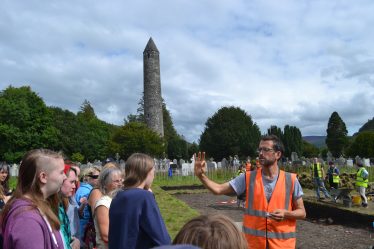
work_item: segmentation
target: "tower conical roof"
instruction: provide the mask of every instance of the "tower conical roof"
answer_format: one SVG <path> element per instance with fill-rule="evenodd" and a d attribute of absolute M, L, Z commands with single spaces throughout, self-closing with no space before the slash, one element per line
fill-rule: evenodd
<path fill-rule="evenodd" d="M 144 52 L 148 51 L 152 51 L 159 52 L 152 38 L 151 36 L 145 48 Z"/>

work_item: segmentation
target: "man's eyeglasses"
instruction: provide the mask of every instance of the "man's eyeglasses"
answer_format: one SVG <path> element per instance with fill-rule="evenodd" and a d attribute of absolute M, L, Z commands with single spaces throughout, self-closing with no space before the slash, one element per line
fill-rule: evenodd
<path fill-rule="evenodd" d="M 94 179 L 98 179 L 99 175 L 87 175 L 90 177 Z"/>
<path fill-rule="evenodd" d="M 274 149 L 265 147 L 261 147 L 263 148 L 259 148 L 257 149 L 257 153 L 265 152 L 264 153 L 268 152 L 275 151 Z"/>

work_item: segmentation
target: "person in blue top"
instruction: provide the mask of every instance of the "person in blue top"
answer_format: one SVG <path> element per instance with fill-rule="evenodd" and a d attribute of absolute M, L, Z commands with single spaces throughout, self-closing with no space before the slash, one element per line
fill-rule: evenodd
<path fill-rule="evenodd" d="M 80 222 L 80 234 L 81 246 L 83 243 L 83 241 L 85 229 L 87 224 L 92 217 L 90 210 L 90 208 L 87 204 L 88 202 L 88 198 L 93 188 L 93 187 L 97 186 L 100 169 L 96 167 L 89 167 L 91 168 L 86 168 L 82 173 L 82 181 L 75 195 L 76 201 L 79 207 L 78 211 Z"/>
<path fill-rule="evenodd" d="M 150 189 L 152 183 L 154 178 L 154 161 L 150 156 L 140 153 L 134 153 L 126 160 L 125 172 L 124 189 L 118 192 L 112 201 L 109 211 L 109 248 L 124 249 L 146 249 L 158 246 L 171 244 L 171 239 L 168 233 L 164 222 L 154 196 Z"/>
<path fill-rule="evenodd" d="M 338 189 L 340 181 L 340 176 L 339 178 L 340 173 L 338 168 L 337 168 L 333 162 L 329 162 L 329 168 L 327 172 L 326 179 L 328 179 L 330 187 L 336 189 Z"/>

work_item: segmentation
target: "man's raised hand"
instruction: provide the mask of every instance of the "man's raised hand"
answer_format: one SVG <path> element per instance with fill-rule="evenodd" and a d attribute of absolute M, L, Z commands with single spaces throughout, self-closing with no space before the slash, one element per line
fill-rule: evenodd
<path fill-rule="evenodd" d="M 194 170 L 195 174 L 197 177 L 201 177 L 202 175 L 206 173 L 206 167 L 205 156 L 205 152 L 198 152 L 198 156 L 196 158 L 196 152 L 194 155 Z"/>

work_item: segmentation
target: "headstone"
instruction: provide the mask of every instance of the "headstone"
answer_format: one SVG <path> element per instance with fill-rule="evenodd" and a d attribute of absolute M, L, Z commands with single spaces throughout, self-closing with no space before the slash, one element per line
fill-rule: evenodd
<path fill-rule="evenodd" d="M 357 161 L 358 162 L 362 159 L 358 156 L 356 156 L 355 158 L 355 162 L 357 165 Z"/>
<path fill-rule="evenodd" d="M 296 152 L 292 152 L 291 155 L 291 160 L 292 162 L 297 161 L 299 160 L 298 155 Z"/>
<path fill-rule="evenodd" d="M 220 169 L 222 168 L 222 163 L 220 162 L 217 163 L 217 168 Z"/>
<path fill-rule="evenodd" d="M 240 162 L 237 155 L 235 155 L 233 161 L 233 165 L 236 169 L 240 164 Z"/>
<path fill-rule="evenodd" d="M 214 162 L 207 162 L 207 169 L 208 171 L 215 170 L 217 168 L 217 164 Z"/>
<path fill-rule="evenodd" d="M 186 162 L 182 159 L 179 160 L 179 165 L 181 165 L 181 166 Z"/>
<path fill-rule="evenodd" d="M 19 166 L 16 164 L 14 164 L 10 166 L 10 175 L 13 176 L 18 177 L 19 170 Z"/>
<path fill-rule="evenodd" d="M 352 159 L 348 159 L 346 163 L 348 167 L 353 167 L 353 160 Z"/>
<path fill-rule="evenodd" d="M 363 165 L 369 167 L 370 167 L 370 159 L 366 158 L 363 158 Z"/>
<path fill-rule="evenodd" d="M 173 164 L 177 164 L 177 159 L 174 159 L 173 162 Z"/>
<path fill-rule="evenodd" d="M 341 167 L 345 165 L 346 163 L 346 159 L 341 156 L 336 160 L 336 163 L 334 163 L 338 165 L 338 167 Z"/>
<path fill-rule="evenodd" d="M 228 166 L 228 162 L 226 158 L 223 158 L 221 162 L 222 169 L 223 168 L 227 168 Z"/>
<path fill-rule="evenodd" d="M 327 160 L 326 158 L 327 162 L 329 162 L 333 161 L 333 157 L 331 152 L 329 150 L 327 153 Z"/>
<path fill-rule="evenodd" d="M 194 171 L 194 166 L 191 164 L 187 163 L 183 163 L 182 166 L 182 176 L 185 176 L 192 175 Z"/>

